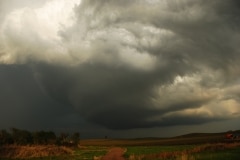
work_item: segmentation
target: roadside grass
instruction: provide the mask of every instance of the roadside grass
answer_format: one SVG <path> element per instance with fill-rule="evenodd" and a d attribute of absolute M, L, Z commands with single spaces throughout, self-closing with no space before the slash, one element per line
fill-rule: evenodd
<path fill-rule="evenodd" d="M 227 160 L 225 159 L 234 160 L 240 160 L 240 145 L 230 144 L 207 144 L 205 145 L 197 145 L 169 146 L 145 146 L 127 147 L 127 151 L 124 157 L 130 160 Z M 29 160 L 92 160 L 99 159 L 106 154 L 109 148 L 107 147 L 101 147 L 89 146 L 87 147 L 81 147 L 75 150 L 73 154 L 69 155 L 64 155 L 51 157 L 26 158 Z M 7 158 L 0 160 L 11 160 L 13 159 Z M 17 160 L 25 160 L 24 159 L 14 159 Z M 224 148 L 219 146 L 226 146 Z"/>
<path fill-rule="evenodd" d="M 122 147 L 127 149 L 124 156 L 127 160 L 160 160 L 158 159 L 167 160 L 223 160 L 227 159 L 232 160 L 240 160 L 240 142 L 232 143 L 227 143 L 223 139 L 222 134 L 191 134 L 182 136 L 170 138 L 153 138 L 131 139 L 101 139 L 81 140 L 80 146 L 77 148 L 68 148 L 52 146 L 6 146 L 7 148 L 4 146 L 0 147 L 0 160 L 9 160 L 16 159 L 21 160 L 25 159 L 32 160 L 95 160 L 99 159 L 108 152 L 109 148 L 115 146 Z M 8 156 L 2 157 L 3 153 L 14 155 L 15 157 Z M 34 156 L 39 158 L 33 158 L 33 156 Z M 22 156 L 17 156 L 15 155 L 20 155 Z"/>
<path fill-rule="evenodd" d="M 152 146 L 144 147 L 146 146 L 132 147 L 128 147 L 128 149 L 124 156 L 129 160 L 182 160 L 227 160 L 225 159 L 234 160 L 239 160 L 240 158 L 240 143 L 232 143 L 228 144 L 222 143 L 218 143 L 214 144 L 195 145 L 179 146 Z"/>
<path fill-rule="evenodd" d="M 81 147 L 83 146 L 79 147 L 74 149 L 72 149 L 72 152 L 68 154 L 59 155 L 55 156 L 47 156 L 31 157 L 25 158 L 27 157 L 15 157 L 5 158 L 0 156 L 1 157 L 0 159 L 3 160 L 26 160 L 24 159 L 31 160 L 88 160 L 99 159 L 108 152 L 108 147 L 93 146 Z"/>
<path fill-rule="evenodd" d="M 123 156 L 128 160 L 227 160 L 225 159 L 234 160 L 240 160 L 240 143 L 215 143 L 217 144 L 186 145 L 182 145 L 160 146 L 126 146 L 127 150 Z M 22 160 L 26 159 L 31 160 L 98 160 L 109 151 L 109 147 L 99 146 L 80 146 L 79 148 L 75 148 L 71 154 L 68 154 L 56 156 L 51 156 L 31 158 L 1 158 L 1 160 L 11 160 L 13 159 L 18 160 Z"/>
<path fill-rule="evenodd" d="M 75 150 L 74 154 L 73 154 L 75 158 L 79 159 L 83 160 L 81 159 L 91 160 L 95 158 L 96 159 L 101 157 L 107 153 L 109 148 L 108 147 L 94 146 L 90 146 L 86 147 L 81 147 L 76 150 Z"/>
<path fill-rule="evenodd" d="M 225 159 L 232 160 L 239 160 L 240 158 L 240 147 L 238 147 L 236 148 L 223 150 L 221 151 L 214 151 L 208 152 L 210 151 L 194 154 L 190 156 L 195 158 L 193 159 L 195 160 L 227 160 Z"/>
<path fill-rule="evenodd" d="M 21 145 L 23 146 L 17 145 L 7 145 L 5 146 L 0 146 L 0 157 L 1 159 L 5 158 L 24 159 L 38 157 L 50 157 L 57 156 L 70 155 L 73 153 L 73 149 L 68 147 L 52 145 Z"/>

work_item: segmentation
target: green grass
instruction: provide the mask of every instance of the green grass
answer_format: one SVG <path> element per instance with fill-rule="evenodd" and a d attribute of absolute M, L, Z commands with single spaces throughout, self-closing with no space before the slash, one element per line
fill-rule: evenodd
<path fill-rule="evenodd" d="M 235 147 L 231 148 L 224 148 L 220 149 L 214 148 L 207 149 L 208 145 L 207 144 L 205 149 L 204 145 L 203 145 L 182 145 L 178 146 L 145 146 L 131 147 L 127 147 L 128 151 L 125 153 L 125 157 L 130 159 L 133 160 L 163 160 L 227 160 L 239 160 L 240 158 L 240 146 Z M 196 150 L 196 148 L 200 148 L 198 147 L 202 147 L 202 149 Z"/>
<path fill-rule="evenodd" d="M 225 159 L 230 160 L 239 160 L 240 158 L 240 147 L 237 148 L 224 150 L 225 151 L 220 151 L 208 152 L 204 152 L 196 154 L 191 155 L 196 159 L 193 160 L 227 160 Z"/>
<path fill-rule="evenodd" d="M 90 146 L 88 147 L 76 150 L 74 153 L 74 157 L 76 158 L 85 159 L 92 159 L 95 157 L 93 156 L 97 156 L 97 157 L 105 155 L 107 153 L 108 149 L 107 147 L 102 147 Z"/>

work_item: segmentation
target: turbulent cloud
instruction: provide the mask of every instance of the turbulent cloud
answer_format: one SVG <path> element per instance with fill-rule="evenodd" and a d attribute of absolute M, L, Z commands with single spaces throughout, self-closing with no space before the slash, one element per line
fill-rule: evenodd
<path fill-rule="evenodd" d="M 188 0 L 138 0 L 126 1 L 106 0 L 58 1 L 52 0 L 44 3 L 38 7 L 19 7 L 4 14 L 0 29 L 0 63 L 7 65 L 20 64 L 30 66 L 31 74 L 35 74 L 35 81 L 44 93 L 64 106 L 72 106 L 82 118 L 89 122 L 113 129 L 147 128 L 161 126 L 200 124 L 239 117 L 240 109 L 239 98 L 240 94 L 236 88 L 239 88 L 240 79 L 239 77 L 240 71 L 238 66 L 240 57 L 238 44 L 240 37 L 240 19 L 239 4 L 236 0 L 224 1 L 213 0 L 209 2 L 201 0 L 196 1 Z"/>

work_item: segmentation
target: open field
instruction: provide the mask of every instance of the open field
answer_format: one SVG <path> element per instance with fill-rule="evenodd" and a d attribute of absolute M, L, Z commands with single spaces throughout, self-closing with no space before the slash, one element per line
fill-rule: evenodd
<path fill-rule="evenodd" d="M 17 159 L 40 160 L 93 160 L 100 160 L 115 147 L 121 148 L 125 151 L 121 157 L 122 159 L 129 160 L 157 160 L 159 159 L 170 160 L 223 160 L 227 159 L 234 160 L 240 160 L 240 142 L 228 141 L 224 141 L 224 134 L 220 133 L 208 134 L 195 134 L 197 133 L 170 138 L 153 138 L 131 139 L 99 139 L 81 140 L 79 147 L 69 147 L 50 145 L 42 145 L 36 146 L 32 145 L 24 146 L 14 146 L 16 145 L 2 146 L 0 148 L 0 159 L 3 160 Z"/>
<path fill-rule="evenodd" d="M 238 160 L 240 157 L 240 143 L 216 143 L 212 144 L 191 145 L 181 146 L 183 145 L 172 146 L 142 146 L 128 147 L 125 155 L 126 159 L 133 160 L 150 160 L 154 159 L 175 160 L 197 160 L 195 159 L 203 160 L 207 159 L 206 160 L 212 159 L 213 160 L 225 159 Z"/>
<path fill-rule="evenodd" d="M 186 145 L 155 146 L 121 146 L 125 151 L 123 158 L 127 160 L 171 160 L 223 160 L 227 159 L 234 160 L 239 160 L 240 156 L 240 143 L 215 143 L 211 144 Z M 101 146 L 84 146 L 86 147 L 81 146 L 78 148 L 73 149 L 67 148 L 62 149 L 57 149 L 58 153 L 55 155 L 48 154 L 39 145 L 37 150 L 35 146 L 35 154 L 30 154 L 29 149 L 34 147 L 26 146 L 22 148 L 21 154 L 16 154 L 19 156 L 5 157 L 0 158 L 2 160 L 7 160 L 16 159 L 21 160 L 25 159 L 32 160 L 99 160 L 113 147 L 107 146 L 109 147 Z M 52 146 L 47 148 L 54 153 L 55 147 Z M 45 155 L 41 153 L 45 152 Z M 42 149 L 42 151 L 38 150 Z"/>
<path fill-rule="evenodd" d="M 187 145 L 196 144 L 213 143 L 217 143 L 224 142 L 224 133 L 214 133 L 212 134 L 193 134 L 175 137 L 169 138 L 149 138 L 129 139 L 93 139 L 81 140 L 80 144 L 84 146 L 114 146 L 112 145 L 119 146 L 145 146 L 164 145 Z"/>

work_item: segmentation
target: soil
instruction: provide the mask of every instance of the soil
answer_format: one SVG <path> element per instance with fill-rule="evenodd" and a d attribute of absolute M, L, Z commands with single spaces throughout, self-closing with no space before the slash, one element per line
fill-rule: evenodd
<path fill-rule="evenodd" d="M 124 159 L 123 155 L 126 150 L 126 149 L 118 147 L 113 147 L 115 148 L 111 148 L 108 153 L 104 156 L 103 156 L 101 160 L 125 160 L 125 157 Z"/>

